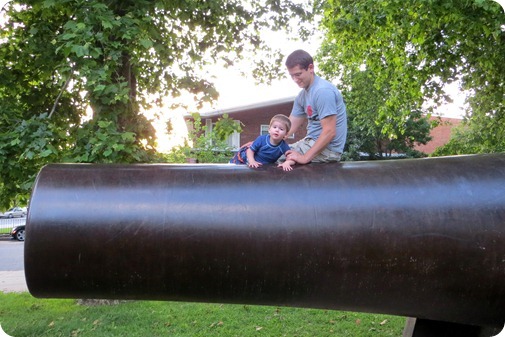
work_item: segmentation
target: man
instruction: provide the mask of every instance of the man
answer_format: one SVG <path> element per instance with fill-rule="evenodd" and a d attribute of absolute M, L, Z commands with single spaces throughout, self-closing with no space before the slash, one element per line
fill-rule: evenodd
<path fill-rule="evenodd" d="M 286 153 L 286 159 L 300 164 L 306 164 L 312 162 L 325 162 L 340 161 L 346 140 L 347 132 L 347 124 L 346 107 L 340 91 L 331 83 L 315 75 L 313 59 L 310 54 L 302 50 L 296 50 L 287 57 L 285 64 L 291 77 L 302 90 L 295 99 L 290 118 L 292 126 L 287 136 L 294 133 L 302 124 L 307 117 L 308 121 L 306 138 L 291 145 L 291 150 Z"/>

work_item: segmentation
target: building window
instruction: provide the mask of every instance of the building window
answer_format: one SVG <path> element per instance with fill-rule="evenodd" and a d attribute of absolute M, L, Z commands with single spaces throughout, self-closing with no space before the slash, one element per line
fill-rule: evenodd
<path fill-rule="evenodd" d="M 260 126 L 260 135 L 267 135 L 268 133 L 269 125 L 265 125 L 263 124 L 261 125 Z"/>

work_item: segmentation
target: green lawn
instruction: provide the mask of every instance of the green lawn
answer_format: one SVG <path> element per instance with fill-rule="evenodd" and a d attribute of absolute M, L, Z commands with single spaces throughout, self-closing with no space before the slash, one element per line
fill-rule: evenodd
<path fill-rule="evenodd" d="M 239 337 L 258 336 L 315 336 L 320 337 L 329 336 L 348 337 L 373 336 L 401 336 L 406 318 L 393 316 L 324 310 L 261 306 L 142 301 L 125 302 L 115 305 L 86 306 L 78 305 L 75 300 L 47 299 L 36 299 L 28 293 L 17 294 L 13 293 L 4 294 L 0 292 L 0 325 L 7 334 L 14 337 L 68 336 L 73 337 L 96 336 L 147 336 L 151 337 L 158 336 L 235 336 Z"/>

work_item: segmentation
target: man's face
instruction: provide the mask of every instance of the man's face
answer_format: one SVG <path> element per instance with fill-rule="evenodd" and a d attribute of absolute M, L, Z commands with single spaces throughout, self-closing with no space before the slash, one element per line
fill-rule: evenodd
<path fill-rule="evenodd" d="M 314 69 L 313 64 L 309 65 L 307 70 L 304 69 L 298 65 L 292 68 L 288 68 L 288 71 L 290 75 L 293 80 L 300 88 L 307 89 L 313 81 Z"/>

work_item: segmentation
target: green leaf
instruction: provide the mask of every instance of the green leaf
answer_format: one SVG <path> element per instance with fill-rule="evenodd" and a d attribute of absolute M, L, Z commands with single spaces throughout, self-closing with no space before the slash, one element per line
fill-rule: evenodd
<path fill-rule="evenodd" d="M 98 85 L 92 90 L 95 92 L 99 91 L 103 91 L 106 87 L 105 85 L 101 84 L 99 85 Z"/>
<path fill-rule="evenodd" d="M 45 8 L 49 8 L 54 7 L 55 3 L 55 0 L 44 0 L 43 3 L 43 5 Z"/>
<path fill-rule="evenodd" d="M 113 25 L 111 21 L 107 20 L 102 20 L 101 23 L 103 28 L 106 29 L 112 29 L 113 27 Z"/>
<path fill-rule="evenodd" d="M 71 51 L 77 55 L 75 56 L 81 57 L 86 55 L 86 50 L 84 46 L 78 45 L 74 45 L 73 47 L 72 45 Z"/>
<path fill-rule="evenodd" d="M 43 158 L 50 156 L 53 152 L 52 150 L 48 149 L 40 153 L 40 156 Z"/>
<path fill-rule="evenodd" d="M 25 157 L 30 160 L 33 159 L 34 155 L 34 152 L 30 151 L 28 151 L 25 153 Z"/>
<path fill-rule="evenodd" d="M 76 37 L 76 34 L 72 33 L 66 33 L 62 35 L 61 34 L 61 39 L 64 40 L 71 40 Z"/>
<path fill-rule="evenodd" d="M 153 42 L 151 40 L 145 39 L 141 39 L 140 42 L 143 47 L 147 49 L 151 48 L 153 46 Z"/>
<path fill-rule="evenodd" d="M 125 145 L 123 144 L 113 144 L 113 146 L 112 146 L 115 151 L 120 151 L 125 149 Z"/>
<path fill-rule="evenodd" d="M 113 123 L 109 121 L 99 121 L 98 124 L 100 128 L 104 128 L 104 129 L 108 127 Z"/>

